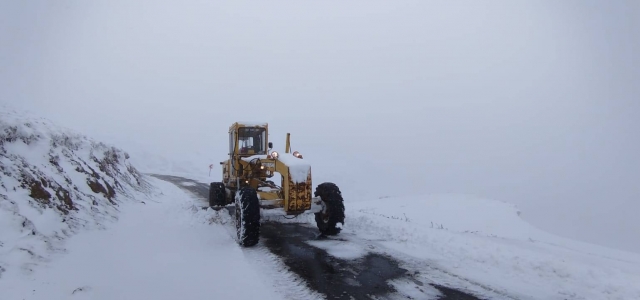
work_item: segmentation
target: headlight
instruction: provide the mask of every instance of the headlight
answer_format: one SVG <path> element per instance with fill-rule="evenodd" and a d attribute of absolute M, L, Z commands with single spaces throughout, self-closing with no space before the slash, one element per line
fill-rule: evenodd
<path fill-rule="evenodd" d="M 298 151 L 294 151 L 293 153 L 293 157 L 294 156 L 298 158 L 302 159 L 302 156 Z"/>
<path fill-rule="evenodd" d="M 273 151 L 271 154 L 271 156 L 275 159 L 277 159 L 279 155 L 277 151 Z"/>

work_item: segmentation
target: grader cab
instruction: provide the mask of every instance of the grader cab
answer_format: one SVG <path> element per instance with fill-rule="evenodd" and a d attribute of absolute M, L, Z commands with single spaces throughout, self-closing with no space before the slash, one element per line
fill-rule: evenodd
<path fill-rule="evenodd" d="M 322 235 L 337 235 L 341 229 L 337 223 L 344 224 L 344 205 L 340 190 L 335 184 L 328 182 L 317 185 L 312 198 L 312 184 L 311 167 L 297 150 L 291 153 L 290 144 L 290 134 L 287 134 L 284 154 L 273 150 L 273 144 L 268 141 L 268 124 L 257 124 L 236 122 L 229 127 L 229 158 L 222 162 L 222 182 L 211 182 L 209 193 L 209 205 L 215 209 L 231 205 L 235 206 L 235 220 L 239 245 L 248 247 L 258 243 L 260 232 L 260 209 L 281 209 L 285 215 L 297 215 L 307 212 L 314 213 L 317 226 Z M 280 176 L 281 186 L 271 180 L 275 176 Z"/>

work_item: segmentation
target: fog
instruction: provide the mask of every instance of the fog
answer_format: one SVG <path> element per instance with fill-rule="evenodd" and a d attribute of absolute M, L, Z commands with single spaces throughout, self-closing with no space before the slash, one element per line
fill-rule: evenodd
<path fill-rule="evenodd" d="M 285 133 L 292 133 L 292 146 L 313 163 L 314 182 L 335 181 L 350 199 L 437 193 L 464 193 L 514 203 L 522 210 L 524 218 L 541 228 L 568 237 L 640 253 L 640 163 L 637 156 L 640 151 L 640 3 L 632 1 L 398 1 L 271 1 L 267 2 L 207 1 L 6 1 L 0 3 L 0 102 L 36 112 L 60 124 L 129 149 L 141 149 L 199 167 L 205 175 L 209 164 L 222 161 L 227 153 L 228 127 L 235 121 L 270 122 L 270 138 L 278 149 L 283 149 Z M 219 178 L 219 168 L 212 179 Z"/>

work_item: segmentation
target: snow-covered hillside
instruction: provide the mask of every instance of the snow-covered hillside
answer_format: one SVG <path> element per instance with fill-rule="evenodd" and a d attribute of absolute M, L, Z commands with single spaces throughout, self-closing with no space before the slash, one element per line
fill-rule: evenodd
<path fill-rule="evenodd" d="M 218 176 L 170 168 L 171 162 L 154 156 L 139 157 L 149 171 L 191 178 L 181 183 L 183 188 L 198 185 L 197 193 L 190 194 L 169 183 L 140 173 L 126 152 L 57 126 L 42 118 L 0 107 L 0 292 L 0 299 L 66 299 L 72 296 L 79 299 L 173 299 L 183 297 L 190 299 L 228 298 L 245 299 L 317 299 L 324 298 L 284 264 L 284 260 L 263 243 L 245 250 L 236 245 L 234 220 L 223 210 L 203 209 L 208 183 Z M 487 299 L 640 299 L 640 254 L 620 251 L 559 237 L 536 228 L 525 222 L 515 205 L 466 195 L 432 195 L 404 197 L 353 198 L 346 196 L 353 193 L 346 178 L 336 178 L 345 197 L 346 221 L 339 236 L 325 239 L 309 239 L 304 242 L 336 258 L 353 261 L 372 253 L 383 254 L 394 259 L 411 274 L 413 280 L 397 279 L 390 283 L 401 293 L 420 299 L 427 297 L 429 284 L 445 286 Z M 313 214 L 306 214 L 287 221 L 276 209 L 262 212 L 263 220 L 294 223 L 315 228 Z M 428 299 L 437 299 L 435 291 Z M 314 185 L 322 182 L 314 177 Z"/>
<path fill-rule="evenodd" d="M 229 231 L 219 224 L 211 223 L 220 212 L 200 210 L 199 201 L 170 183 L 140 173 L 134 166 L 127 152 L 58 126 L 43 118 L 0 106 L 0 299 L 174 299 L 183 297 L 187 299 L 258 299 L 295 299 L 299 297 L 314 299 L 319 297 L 287 272 L 275 256 L 264 250 L 243 252 Z"/>
<path fill-rule="evenodd" d="M 51 256 L 64 251 L 64 240 L 82 229 L 103 228 L 105 224 L 117 220 L 119 211 L 119 204 L 125 201 L 140 201 L 146 198 L 153 188 L 128 160 L 128 154 L 121 150 L 58 126 L 45 119 L 5 107 L 0 107 L 0 279 L 8 272 L 31 272 L 39 262 L 48 261 Z"/>

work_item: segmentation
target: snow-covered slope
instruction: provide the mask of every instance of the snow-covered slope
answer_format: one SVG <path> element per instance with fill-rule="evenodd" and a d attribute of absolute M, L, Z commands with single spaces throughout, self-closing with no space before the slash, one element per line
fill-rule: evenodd
<path fill-rule="evenodd" d="M 0 106 L 0 299 L 174 299 L 178 298 L 197 299 L 315 299 L 319 297 L 286 271 L 277 257 L 263 250 L 241 251 L 228 228 L 211 222 L 229 223 L 228 213 L 200 209 L 201 202 L 172 184 L 142 174 L 132 165 L 129 153 L 60 127 L 42 118 Z"/>
<path fill-rule="evenodd" d="M 30 272 L 37 263 L 47 261 L 55 253 L 64 251 L 63 240 L 84 228 L 103 228 L 105 224 L 117 219 L 120 202 L 145 198 L 153 188 L 129 162 L 128 154 L 120 150 L 58 126 L 45 119 L 5 107 L 0 107 L 0 279 L 9 272 Z"/>
<path fill-rule="evenodd" d="M 497 291 L 502 291 L 519 299 L 640 299 L 640 255 L 562 238 L 537 229 L 521 219 L 518 209 L 511 204 L 463 195 L 432 195 L 419 197 L 387 198 L 346 203 L 347 218 L 343 233 L 366 240 L 377 241 L 391 251 L 427 263 L 431 267 Z"/>

